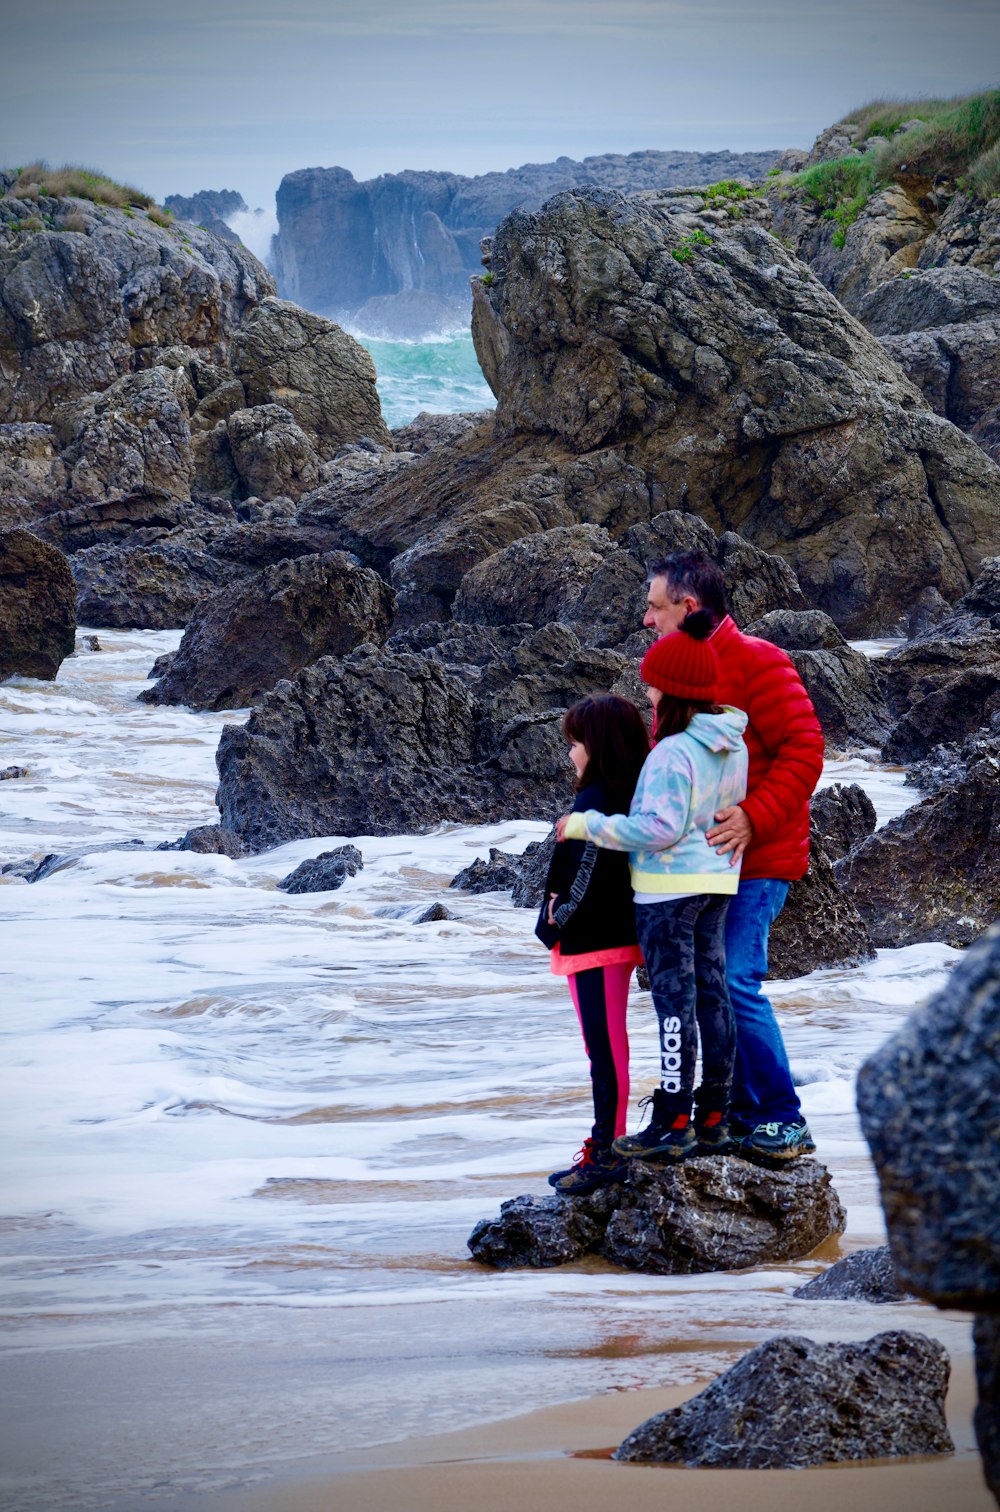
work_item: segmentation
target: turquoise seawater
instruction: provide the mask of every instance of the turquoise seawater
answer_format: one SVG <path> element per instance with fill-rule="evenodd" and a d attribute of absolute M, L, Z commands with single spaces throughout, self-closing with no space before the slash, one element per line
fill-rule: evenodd
<path fill-rule="evenodd" d="M 377 368 L 379 393 L 386 422 L 391 429 L 406 424 L 423 410 L 438 414 L 494 409 L 495 399 L 484 378 L 478 363 L 470 334 L 463 333 L 419 342 L 388 341 L 365 337 L 358 338 L 371 354 Z"/>

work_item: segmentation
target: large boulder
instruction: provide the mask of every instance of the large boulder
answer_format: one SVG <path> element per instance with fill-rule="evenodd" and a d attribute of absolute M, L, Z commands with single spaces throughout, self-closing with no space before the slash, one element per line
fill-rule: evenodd
<path fill-rule="evenodd" d="M 858 1108 L 878 1175 L 894 1262 L 902 1285 L 942 1307 L 1000 1314 L 1000 1163 L 997 1158 L 1000 1099 L 1000 926 L 995 926 L 955 969 L 946 985 L 862 1066 L 858 1080 Z"/>
<path fill-rule="evenodd" d="M 891 721 L 882 690 L 870 660 L 848 644 L 830 617 L 819 611 L 795 612 L 784 610 L 771 612 L 747 628 L 747 633 L 781 646 L 788 652 L 812 700 L 828 744 L 841 747 L 857 743 L 878 746 L 884 741 Z"/>
<path fill-rule="evenodd" d="M 829 860 L 833 862 L 841 859 L 876 829 L 877 817 L 873 803 L 860 785 L 835 783 L 814 794 L 810 807 L 811 830 L 814 841 L 818 841 Z"/>
<path fill-rule="evenodd" d="M 892 1261 L 891 1252 L 887 1245 L 875 1248 L 858 1250 L 838 1261 L 794 1291 L 793 1296 L 810 1301 L 865 1301 L 874 1304 L 891 1304 L 905 1300 L 907 1294 L 900 1286 Z"/>
<path fill-rule="evenodd" d="M 655 200 L 631 201 L 597 190 L 560 194 L 535 215 L 515 212 L 501 224 L 493 245 L 490 286 L 477 290 L 481 329 L 491 320 L 505 332 L 506 347 L 497 367 L 497 435 L 551 437 L 578 455 L 613 449 L 656 490 L 664 506 L 688 509 L 789 560 L 808 601 L 829 613 L 846 633 L 869 634 L 897 627 L 920 588 L 933 583 L 949 601 L 958 597 L 1000 538 L 1000 472 L 969 439 L 933 413 L 881 347 L 783 247 L 751 218 L 719 227 L 692 226 L 682 207 Z"/>
<path fill-rule="evenodd" d="M 284 496 L 296 499 L 316 486 L 319 481 L 318 460 L 311 439 L 297 423 L 287 406 L 269 403 L 237 410 L 225 421 L 225 432 L 233 467 L 244 496 L 252 495 L 267 499 Z"/>
<path fill-rule="evenodd" d="M 392 590 L 371 570 L 360 567 L 342 552 L 297 557 L 271 566 L 259 574 L 241 575 L 236 582 L 197 603 L 179 648 L 162 680 L 139 695 L 145 703 L 183 703 L 201 709 L 239 708 L 257 701 L 281 679 L 293 677 L 301 668 L 323 657 L 345 655 L 363 643 L 380 643 L 386 639 L 394 608 Z"/>
<path fill-rule="evenodd" d="M 883 1333 L 862 1343 L 819 1344 L 802 1336 L 779 1336 L 755 1348 L 690 1401 L 645 1421 L 624 1440 L 613 1456 L 616 1460 L 737 1469 L 799 1468 L 833 1462 L 951 1453 L 955 1450 L 945 1419 L 945 1400 L 950 1372 L 949 1356 L 940 1344 L 922 1335 L 899 1331 Z"/>
<path fill-rule="evenodd" d="M 330 891 L 339 889 L 349 877 L 356 875 L 363 867 L 363 855 L 354 845 L 344 845 L 304 861 L 276 884 L 279 890 L 292 894 L 300 894 Z"/>
<path fill-rule="evenodd" d="M 978 1313 L 975 1332 L 978 1397 L 975 1426 L 990 1488 L 1000 1501 L 1000 1164 L 997 1159 L 1000 1094 L 1000 926 L 995 926 L 954 971 L 947 985 L 862 1066 L 858 1080 L 858 1108 L 878 1175 L 894 1264 L 902 1285 L 942 1307 L 967 1309 Z"/>
<path fill-rule="evenodd" d="M 268 297 L 252 313 L 233 340 L 231 358 L 233 372 L 242 381 L 250 406 L 279 405 L 289 411 L 321 459 L 331 458 L 341 445 L 366 437 L 389 447 L 393 442 L 381 414 L 374 363 L 365 349 L 336 324 L 284 300 Z"/>
<path fill-rule="evenodd" d="M 837 881 L 859 912 L 876 947 L 897 947 L 927 941 L 941 941 L 960 948 L 971 943 L 1000 915 L 1000 852 L 996 843 L 1000 825 L 1000 759 L 987 752 L 971 762 L 965 775 L 919 802 L 856 846 L 835 868 Z"/>
<path fill-rule="evenodd" d="M 159 349 L 184 344 L 212 360 L 225 362 L 230 338 L 251 309 L 275 289 L 270 275 L 242 244 L 226 242 L 192 225 L 179 230 L 158 225 L 139 209 L 127 211 L 79 200 L 49 197 L 45 208 L 54 228 L 33 232 L 16 229 L 39 210 L 36 204 L 0 198 L 0 359 L 6 379 L 0 392 L 0 421 L 50 421 L 57 406 L 111 386 L 117 379 L 155 362 Z"/>
<path fill-rule="evenodd" d="M 66 403 L 54 412 L 54 432 L 60 447 L 68 494 L 78 502 L 121 499 L 132 493 L 150 491 L 181 500 L 190 498 L 193 471 L 189 414 L 190 392 L 184 379 L 168 368 L 157 367 L 122 377 L 100 392 Z"/>
<path fill-rule="evenodd" d="M 777 1261 L 803 1258 L 830 1236 L 842 1232 L 846 1216 L 824 1166 L 806 1159 L 781 1170 L 765 1169 L 735 1157 L 700 1157 L 672 1166 L 633 1161 L 622 1181 L 580 1198 L 522 1196 L 502 1204 L 499 1218 L 479 1222 L 467 1241 L 474 1258 L 495 1268 L 547 1268 L 595 1252 L 626 1269 L 657 1274 L 684 1274 L 738 1269 Z"/>
<path fill-rule="evenodd" d="M 75 587 L 68 559 L 57 549 L 25 530 L 16 529 L 0 533 L 0 680 L 17 675 L 54 680 L 63 659 L 73 653 L 75 641 Z"/>

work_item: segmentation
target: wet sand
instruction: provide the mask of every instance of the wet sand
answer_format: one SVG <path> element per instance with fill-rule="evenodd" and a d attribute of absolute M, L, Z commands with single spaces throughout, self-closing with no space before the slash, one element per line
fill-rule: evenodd
<path fill-rule="evenodd" d="M 609 1459 L 611 1449 L 646 1417 L 679 1404 L 699 1388 L 681 1388 L 611 1393 L 479 1427 L 303 1463 L 294 1474 L 259 1487 L 170 1500 L 172 1512 L 412 1512 L 609 1512 L 619 1506 L 629 1512 L 659 1512 L 675 1507 L 692 1512 L 842 1512 L 970 1512 L 997 1512 L 984 1480 L 971 1426 L 975 1395 L 971 1357 L 953 1358 L 947 1417 L 957 1451 L 953 1456 L 845 1464 L 794 1471 L 695 1470 L 617 1464 Z"/>

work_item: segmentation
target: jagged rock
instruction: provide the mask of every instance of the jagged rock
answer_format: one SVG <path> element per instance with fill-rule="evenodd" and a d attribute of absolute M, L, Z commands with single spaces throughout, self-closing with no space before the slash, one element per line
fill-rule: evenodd
<path fill-rule="evenodd" d="M 517 907 L 540 909 L 544 897 L 545 884 L 557 841 L 556 833 L 554 828 L 541 842 L 531 842 L 525 849 L 512 891 L 512 904 Z"/>
<path fill-rule="evenodd" d="M 318 459 L 310 438 L 295 421 L 289 409 L 281 405 L 269 403 L 235 411 L 227 420 L 225 428 L 234 470 L 241 483 L 244 495 L 256 495 L 266 499 L 282 494 L 296 499 L 316 486 L 319 481 Z"/>
<path fill-rule="evenodd" d="M 252 313 L 233 340 L 231 358 L 233 372 L 242 381 L 250 406 L 281 406 L 289 411 L 321 459 L 331 458 L 341 445 L 366 437 L 388 447 L 393 443 L 381 415 L 374 362 L 362 346 L 330 321 L 286 301 L 268 297 Z"/>
<path fill-rule="evenodd" d="M 827 742 L 838 747 L 860 741 L 867 745 L 882 745 L 891 720 L 878 679 L 869 659 L 848 644 L 830 617 L 818 611 L 796 612 L 786 610 L 772 612 L 747 627 L 747 633 L 779 645 L 788 652 L 814 704 Z"/>
<path fill-rule="evenodd" d="M 1000 396 L 998 365 L 1000 358 L 1000 318 L 989 319 L 883 338 L 885 349 L 923 394 L 934 410 L 973 437 L 993 459 L 997 460 L 996 414 Z"/>
<path fill-rule="evenodd" d="M 397 451 L 423 454 L 439 445 L 452 444 L 479 424 L 483 417 L 481 411 L 444 414 L 421 411 L 414 419 L 403 426 L 393 429 L 392 438 Z"/>
<path fill-rule="evenodd" d="M 812 797 L 810 814 L 812 835 L 820 844 L 827 858 L 832 862 L 842 859 L 854 846 L 876 830 L 877 816 L 873 803 L 860 785 L 835 783 L 818 792 Z"/>
<path fill-rule="evenodd" d="M 189 406 L 194 397 L 185 378 L 175 370 L 154 366 L 146 371 L 125 375 L 100 392 L 62 404 L 53 414 L 53 431 L 60 449 L 68 493 L 79 502 L 122 499 L 136 492 L 155 491 L 169 498 L 189 499 L 193 475 Z"/>
<path fill-rule="evenodd" d="M 373 571 L 360 567 L 343 552 L 296 557 L 246 577 L 200 601 L 195 607 L 180 646 L 160 682 L 139 695 L 147 703 L 184 703 L 197 708 L 236 708 L 258 701 L 268 689 L 320 657 L 345 655 L 360 644 L 384 642 L 391 622 L 394 606 L 392 591 Z"/>
<path fill-rule="evenodd" d="M 35 512 L 27 506 L 48 503 L 65 483 L 65 472 L 60 463 L 51 425 L 27 423 L 0 424 L 0 501 L 22 504 L 26 517 Z"/>
<path fill-rule="evenodd" d="M 0 680 L 18 675 L 53 680 L 64 658 L 72 654 L 75 644 L 75 588 L 69 562 L 63 553 L 26 530 L 16 529 L 0 533 Z"/>
<path fill-rule="evenodd" d="M 503 891 L 513 888 L 519 879 L 521 858 L 501 851 L 491 846 L 488 860 L 478 857 L 467 867 L 462 869 L 449 883 L 449 887 L 476 893 Z"/>
<path fill-rule="evenodd" d="M 526 1194 L 502 1203 L 499 1220 L 481 1220 L 470 1235 L 468 1246 L 475 1260 L 497 1269 L 547 1268 L 573 1261 L 595 1248 L 601 1237 L 602 1225 L 583 1204 L 554 1196 L 539 1197 Z"/>
<path fill-rule="evenodd" d="M 996 761 L 1000 769 L 1000 713 L 993 716 L 988 726 L 981 728 L 963 742 L 944 744 L 934 747 L 925 758 L 909 766 L 906 780 L 926 793 L 935 793 L 963 781 L 968 776 L 970 768 L 984 759 Z"/>
<path fill-rule="evenodd" d="M 836 1262 L 793 1292 L 794 1297 L 812 1301 L 857 1300 L 880 1304 L 896 1303 L 906 1299 L 907 1294 L 899 1285 L 888 1245 L 876 1248 L 859 1250 Z"/>
<path fill-rule="evenodd" d="M 456 916 L 452 913 L 440 902 L 436 902 L 425 909 L 414 921 L 418 924 L 436 922 L 453 921 Z"/>
<path fill-rule="evenodd" d="M 30 775 L 29 768 L 15 765 L 12 765 L 0 770 L 0 781 L 19 779 Z"/>
<path fill-rule="evenodd" d="M 504 1268 L 559 1265 L 593 1251 L 626 1269 L 658 1274 L 683 1274 L 735 1269 L 782 1260 L 803 1258 L 827 1238 L 844 1230 L 845 1214 L 824 1167 L 806 1159 L 781 1170 L 764 1169 L 734 1157 L 700 1157 L 672 1166 L 633 1161 L 622 1181 L 583 1197 L 520 1197 L 502 1205 L 499 1219 L 479 1222 L 468 1242 L 474 1258 Z"/>
<path fill-rule="evenodd" d="M 835 868 L 837 881 L 861 914 L 876 947 L 897 947 L 934 939 L 960 948 L 973 942 L 1000 915 L 1000 857 L 996 842 L 1000 817 L 1000 760 L 991 754 L 972 762 L 964 779 L 943 788 L 896 817 L 854 848 Z"/>
<path fill-rule="evenodd" d="M 224 823 L 255 850 L 288 839 L 335 833 L 399 834 L 433 827 L 442 822 L 487 823 L 519 817 L 552 819 L 566 804 L 568 766 L 559 722 L 567 706 L 586 694 L 606 690 L 621 672 L 625 659 L 608 651 L 586 650 L 567 627 L 548 626 L 481 670 L 477 679 L 461 678 L 430 657 L 363 646 L 341 661 L 326 657 L 274 689 L 242 728 L 225 727 L 217 756 L 220 773 L 219 801 Z"/>
<path fill-rule="evenodd" d="M 616 1450 L 614 1459 L 737 1469 L 799 1468 L 833 1462 L 951 1453 L 955 1450 L 945 1420 L 945 1398 L 950 1372 L 949 1356 L 938 1342 L 918 1334 L 894 1330 L 860 1343 L 819 1344 L 802 1336 L 778 1336 L 753 1349 L 696 1396 L 679 1407 L 646 1420 Z"/>
<path fill-rule="evenodd" d="M 161 489 L 130 494 L 124 498 L 73 506 L 42 517 L 34 527 L 37 533 L 70 554 L 98 545 L 122 543 L 136 544 L 157 540 L 176 531 L 212 528 L 227 520 L 235 519 L 235 511 L 227 501 L 215 500 L 192 503 L 169 498 Z"/>
<path fill-rule="evenodd" d="M 974 1417 L 976 1435 L 987 1484 L 1000 1504 L 1000 1317 L 981 1315 L 976 1318 L 974 1329 L 975 1355 L 978 1402 Z"/>
<path fill-rule="evenodd" d="M 439 662 L 474 686 L 478 683 L 482 668 L 499 659 L 531 636 L 533 627 L 525 623 L 507 626 L 488 627 L 451 621 L 445 622 L 428 621 L 423 624 L 394 632 L 387 642 L 388 648 L 394 651 L 414 651 Z"/>
<path fill-rule="evenodd" d="M 320 854 L 303 862 L 277 884 L 278 889 L 291 894 L 322 892 L 339 889 L 348 877 L 352 877 L 363 869 L 363 855 L 355 846 L 348 844 Z"/>
<path fill-rule="evenodd" d="M 42 882 L 57 872 L 73 867 L 89 855 L 113 852 L 155 850 L 160 847 L 151 846 L 138 839 L 127 841 L 117 841 L 83 846 L 70 852 L 53 852 L 4 866 L 1 870 L 6 874 L 20 876 L 30 883 Z"/>
<path fill-rule="evenodd" d="M 195 549 L 165 541 L 149 545 L 131 544 L 96 545 L 77 552 L 70 561 L 76 586 L 78 618 L 84 623 L 100 627 L 162 629 L 183 628 L 200 602 L 221 588 L 246 576 L 245 570 Z"/>
<path fill-rule="evenodd" d="M 76 228 L 17 235 L 0 214 L 0 357 L 6 378 L 0 396 L 0 421 L 50 421 L 57 406 L 107 388 L 119 378 L 147 366 L 156 349 L 185 345 L 212 361 L 225 362 L 231 335 L 259 300 L 274 291 L 273 279 L 248 250 L 191 226 L 182 239 L 172 228 L 156 226 L 142 211 L 125 212 L 108 206 L 51 198 L 46 209 L 56 223 L 72 215 Z"/>
<path fill-rule="evenodd" d="M 174 849 L 203 854 L 220 854 L 232 859 L 238 859 L 243 853 L 238 837 L 225 830 L 217 824 L 209 824 L 191 828 L 179 841 L 157 847 L 161 849 Z"/>
<path fill-rule="evenodd" d="M 770 931 L 768 947 L 768 977 L 787 980 L 820 969 L 857 965 L 874 958 L 873 936 L 859 907 L 845 891 L 815 834 L 811 843 L 809 867 L 805 877 L 791 883 L 787 901 Z"/>
<path fill-rule="evenodd" d="M 1000 926 L 995 926 L 953 971 L 947 984 L 862 1066 L 858 1080 L 858 1108 L 878 1174 L 894 1263 L 902 1286 L 944 1307 L 996 1313 L 1000 1296 L 1000 1163 L 996 1158 L 1000 1101 Z"/>
<path fill-rule="evenodd" d="M 917 270 L 911 269 L 879 284 L 864 299 L 857 310 L 858 318 L 877 336 L 888 337 L 1000 316 L 1000 286 L 983 271 L 972 267 L 946 266 Z"/>
<path fill-rule="evenodd" d="M 898 624 L 918 589 L 931 584 L 952 600 L 964 591 L 983 556 L 996 550 L 999 473 L 970 440 L 929 411 L 876 341 L 853 322 L 817 279 L 801 279 L 801 266 L 751 219 L 706 232 L 711 245 L 684 242 L 683 212 L 595 191 L 559 195 L 536 215 L 511 214 L 498 229 L 491 256 L 492 285 L 481 294 L 509 340 L 498 370 L 499 398 L 494 432 L 499 441 L 528 433 L 555 439 L 578 454 L 614 450 L 658 490 L 663 506 L 684 507 L 790 561 L 807 599 L 852 633 L 886 632 Z"/>
<path fill-rule="evenodd" d="M 581 616 L 576 612 L 590 584 L 614 548 L 610 535 L 598 526 L 578 525 L 527 535 L 479 563 L 465 575 L 454 602 L 453 613 L 456 620 L 485 625 L 503 625 L 525 620 L 538 627 L 555 622 L 576 622 Z M 633 609 L 631 618 L 635 620 L 642 577 L 638 563 L 631 563 Z"/>

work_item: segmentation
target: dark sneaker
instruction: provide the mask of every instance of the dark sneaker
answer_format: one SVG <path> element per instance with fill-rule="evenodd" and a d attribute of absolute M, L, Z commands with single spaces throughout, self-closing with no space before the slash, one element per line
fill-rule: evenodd
<path fill-rule="evenodd" d="M 581 1196 L 623 1179 L 627 1171 L 627 1163 L 610 1150 L 598 1150 L 591 1148 L 577 1164 L 553 1183 L 555 1190 L 561 1195 Z M 593 1147 L 593 1141 L 586 1142 Z"/>
<path fill-rule="evenodd" d="M 558 1181 L 572 1173 L 580 1164 L 588 1164 L 592 1159 L 597 1147 L 594 1138 L 587 1138 L 579 1151 L 575 1154 L 573 1165 L 551 1173 L 547 1178 L 548 1183 L 551 1187 L 555 1187 Z"/>
<path fill-rule="evenodd" d="M 695 1153 L 699 1155 L 720 1155 L 734 1153 L 739 1149 L 739 1142 L 731 1133 L 725 1115 L 718 1113 L 709 1113 L 703 1120 L 700 1115 L 696 1118 L 695 1131 L 697 1148 Z"/>
<path fill-rule="evenodd" d="M 677 1161 L 697 1152 L 697 1140 L 694 1127 L 687 1115 L 679 1115 L 674 1124 L 668 1129 L 653 1123 L 636 1135 L 620 1137 L 614 1141 L 612 1148 L 613 1154 L 629 1159 Z"/>
<path fill-rule="evenodd" d="M 741 1153 L 748 1158 L 774 1163 L 781 1163 L 793 1160 L 815 1152 L 816 1146 L 806 1121 L 802 1118 L 792 1121 L 776 1121 L 760 1123 L 741 1141 Z"/>

